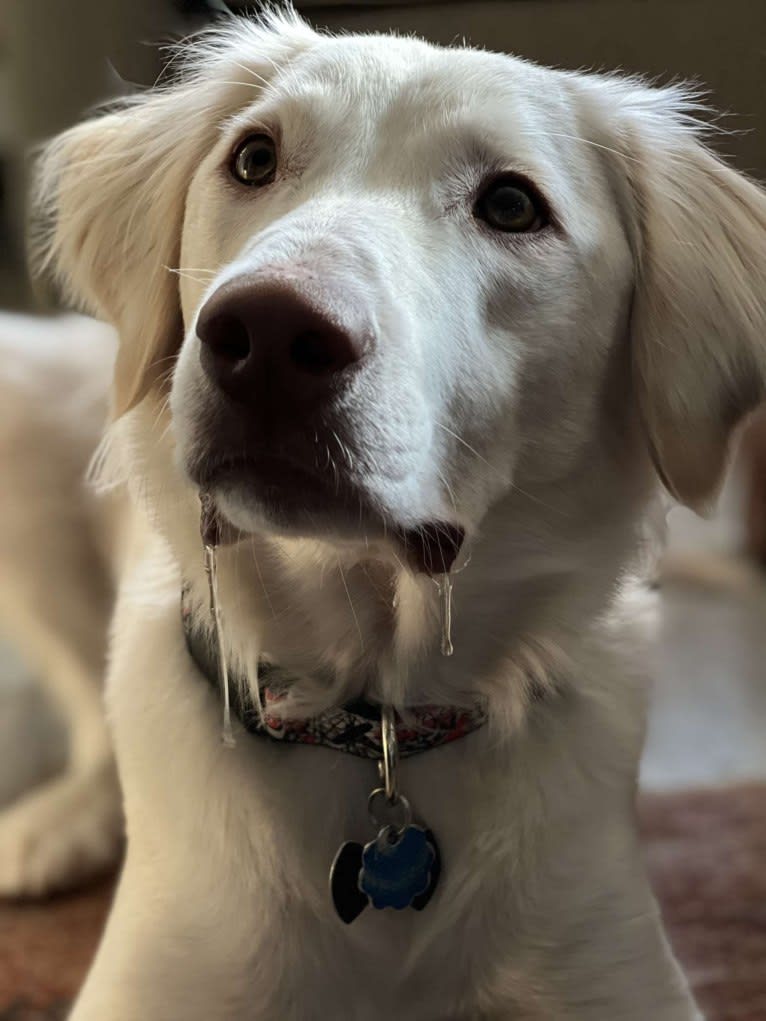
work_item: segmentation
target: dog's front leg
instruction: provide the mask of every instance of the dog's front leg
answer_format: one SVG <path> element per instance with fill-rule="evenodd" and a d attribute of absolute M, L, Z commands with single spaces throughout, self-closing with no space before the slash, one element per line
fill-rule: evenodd
<path fill-rule="evenodd" d="M 254 1011 L 255 967 L 247 967 L 248 949 L 245 943 L 234 945 L 242 938 L 235 921 L 222 925 L 222 907 L 207 888 L 204 895 L 194 889 L 192 874 L 172 885 L 162 868 L 157 873 L 152 862 L 132 862 L 129 853 L 111 914 L 95 960 L 70 1017 L 70 1021 L 218 1021 L 248 1021 L 261 1015 Z"/>

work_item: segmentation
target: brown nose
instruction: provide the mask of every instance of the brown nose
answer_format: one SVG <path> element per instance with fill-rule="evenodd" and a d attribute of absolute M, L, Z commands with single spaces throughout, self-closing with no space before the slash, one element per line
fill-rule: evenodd
<path fill-rule="evenodd" d="M 229 396 L 237 401 L 248 402 L 263 392 L 303 404 L 320 401 L 331 393 L 368 352 L 371 346 L 372 332 L 359 308 L 343 294 L 281 276 L 259 275 L 240 276 L 224 284 L 205 303 L 198 317 L 197 334 L 201 343 L 201 363 L 208 377 Z"/>

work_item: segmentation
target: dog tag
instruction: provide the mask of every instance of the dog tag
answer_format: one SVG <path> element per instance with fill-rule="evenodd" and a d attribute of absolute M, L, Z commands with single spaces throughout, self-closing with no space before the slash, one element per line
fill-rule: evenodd
<path fill-rule="evenodd" d="M 349 924 L 355 920 L 368 905 L 368 897 L 359 889 L 359 878 L 362 866 L 363 845 L 355 842 L 346 842 L 340 848 L 331 867 L 330 880 L 331 897 L 337 914 L 345 924 Z"/>
<path fill-rule="evenodd" d="M 364 847 L 362 855 L 362 866 L 359 876 L 359 888 L 377 910 L 389 907 L 399 910 L 409 907 L 419 898 L 425 897 L 432 886 L 432 872 L 436 856 L 435 849 L 429 840 L 427 831 L 419 826 L 411 824 L 400 830 L 393 826 L 383 827 L 376 838 Z"/>
<path fill-rule="evenodd" d="M 346 924 L 351 924 L 370 903 L 368 892 L 362 890 L 361 886 L 363 879 L 363 856 L 366 848 L 356 842 L 346 842 L 339 850 L 332 865 L 330 877 L 330 885 L 332 901 L 339 918 Z M 425 908 L 433 896 L 441 874 L 441 855 L 433 833 L 429 830 L 425 830 L 426 841 L 433 853 L 429 868 L 426 888 L 410 898 L 409 904 L 414 910 L 421 911 Z M 423 878 L 416 878 L 413 886 L 421 886 Z M 377 840 L 365 846 L 370 847 L 376 844 Z M 375 906 L 386 907 L 385 903 Z M 419 827 L 408 827 L 412 829 L 422 829 Z"/>
<path fill-rule="evenodd" d="M 383 707 L 381 714 L 381 733 L 383 752 L 378 768 L 383 785 L 374 789 L 368 797 L 368 812 L 377 831 L 377 837 L 365 845 L 354 842 L 345 842 L 336 855 L 330 871 L 330 892 L 336 912 L 345 924 L 353 922 L 370 902 L 375 909 L 393 908 L 400 911 L 410 906 L 419 911 L 427 906 L 435 890 L 441 871 L 441 858 L 432 832 L 413 823 L 412 809 L 407 798 L 398 792 L 397 779 L 398 750 L 394 713 L 392 707 Z"/>
<path fill-rule="evenodd" d="M 436 889 L 441 875 L 442 865 L 440 850 L 435 838 L 431 830 L 425 830 L 428 841 L 434 852 L 434 856 L 430 870 L 430 879 L 429 884 L 425 892 L 417 896 L 412 900 L 411 907 L 418 911 L 422 911 L 429 903 Z"/>

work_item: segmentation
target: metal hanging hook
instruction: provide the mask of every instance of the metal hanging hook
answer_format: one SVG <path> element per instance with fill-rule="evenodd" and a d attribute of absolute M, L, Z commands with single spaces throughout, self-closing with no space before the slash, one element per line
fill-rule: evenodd
<path fill-rule="evenodd" d="M 395 713 L 393 707 L 385 704 L 381 709 L 381 740 L 383 756 L 378 765 L 379 771 L 386 797 L 390 805 L 395 805 L 399 800 L 397 770 L 399 758 L 398 745 L 398 739 L 396 734 Z"/>

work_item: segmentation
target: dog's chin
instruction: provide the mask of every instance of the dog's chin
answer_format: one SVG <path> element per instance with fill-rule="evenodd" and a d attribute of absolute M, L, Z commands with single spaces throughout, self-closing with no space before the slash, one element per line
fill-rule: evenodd
<path fill-rule="evenodd" d="M 412 570 L 432 575 L 449 571 L 463 544 L 465 533 L 461 525 L 440 520 L 427 520 L 414 524 L 399 524 L 395 517 L 376 505 L 364 488 L 336 472 L 312 471 L 295 462 L 270 455 L 221 463 L 201 477 L 196 473 L 195 481 L 207 495 L 214 509 L 202 527 L 208 530 L 208 539 L 217 543 L 235 542 L 247 535 L 257 534 L 288 538 L 313 539 L 344 547 L 359 547 L 360 557 L 382 558 L 405 563 Z"/>

